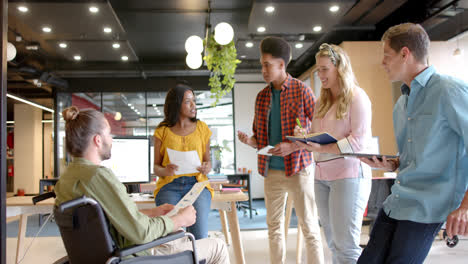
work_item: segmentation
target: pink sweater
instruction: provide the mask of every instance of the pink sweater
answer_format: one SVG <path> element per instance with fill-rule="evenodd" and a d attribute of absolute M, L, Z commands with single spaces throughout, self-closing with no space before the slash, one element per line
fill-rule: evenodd
<path fill-rule="evenodd" d="M 363 89 L 357 87 L 353 92 L 352 102 L 348 108 L 347 115 L 341 120 L 336 120 L 336 103 L 332 106 L 323 118 L 315 118 L 317 113 L 314 113 L 314 118 L 312 122 L 312 133 L 323 132 L 327 132 L 338 140 L 338 145 L 341 152 L 352 152 L 356 153 L 360 152 L 365 153 L 369 145 L 372 136 L 371 127 L 372 112 L 371 103 L 367 95 Z M 320 161 L 331 157 L 328 154 L 314 153 L 316 162 L 315 177 L 318 180 L 324 180 L 329 181 L 347 178 L 355 178 L 359 176 L 359 170 L 361 166 L 364 177 L 371 177 L 370 167 L 355 158 L 341 158 L 324 161 Z M 319 110 L 320 100 L 315 108 L 315 112 Z"/>

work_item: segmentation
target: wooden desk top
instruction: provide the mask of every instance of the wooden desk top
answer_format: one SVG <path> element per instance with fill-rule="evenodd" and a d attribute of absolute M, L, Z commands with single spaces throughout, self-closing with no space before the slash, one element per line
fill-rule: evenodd
<path fill-rule="evenodd" d="M 15 196 L 13 197 L 7 198 L 6 203 L 7 206 L 29 206 L 33 205 L 33 204 L 32 200 L 33 196 Z M 36 204 L 36 206 L 40 206 L 42 205 L 47 206 L 54 205 L 55 199 L 47 199 L 45 200 L 40 202 Z"/>
<path fill-rule="evenodd" d="M 221 193 L 215 192 L 214 196 L 212 201 L 221 202 L 227 202 L 244 201 L 248 200 L 248 196 L 242 192 L 234 193 Z M 32 200 L 32 196 L 16 196 L 7 198 L 6 202 L 7 206 L 29 206 L 33 205 Z M 154 203 L 154 199 L 147 196 L 135 195 L 131 198 L 137 203 Z M 36 204 L 36 206 L 47 206 L 54 205 L 56 199 L 47 199 Z"/>
<path fill-rule="evenodd" d="M 248 196 L 241 191 L 234 193 L 223 193 L 215 192 L 214 196 L 212 200 L 212 201 L 217 202 L 229 202 L 242 201 L 246 201 L 248 200 Z"/>

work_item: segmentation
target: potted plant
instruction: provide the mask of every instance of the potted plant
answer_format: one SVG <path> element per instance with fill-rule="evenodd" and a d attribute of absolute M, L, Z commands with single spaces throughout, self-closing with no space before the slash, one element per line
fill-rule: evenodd
<path fill-rule="evenodd" d="M 228 146 L 228 142 L 227 140 L 223 140 L 222 145 L 216 144 L 211 146 L 212 165 L 212 169 L 216 172 L 214 173 L 220 173 L 220 171 L 222 163 L 221 164 L 222 158 L 222 152 L 225 150 L 229 152 L 231 152 L 231 150 Z"/>
<path fill-rule="evenodd" d="M 211 97 L 216 99 L 212 106 L 216 106 L 220 99 L 233 89 L 235 82 L 234 74 L 237 66 L 241 61 L 237 59 L 237 51 L 233 40 L 229 44 L 223 45 L 218 44 L 214 39 L 214 34 L 210 34 L 205 42 L 206 54 L 203 58 L 207 65 L 208 70 L 212 71 L 209 80 L 209 85 L 211 88 Z"/>

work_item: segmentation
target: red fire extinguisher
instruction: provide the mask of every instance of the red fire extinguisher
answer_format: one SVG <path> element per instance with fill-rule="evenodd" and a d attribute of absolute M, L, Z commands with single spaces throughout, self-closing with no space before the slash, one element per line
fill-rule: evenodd
<path fill-rule="evenodd" d="M 8 173 L 8 177 L 13 177 L 14 175 L 14 168 L 12 164 L 8 165 L 8 171 L 7 169 Z"/>

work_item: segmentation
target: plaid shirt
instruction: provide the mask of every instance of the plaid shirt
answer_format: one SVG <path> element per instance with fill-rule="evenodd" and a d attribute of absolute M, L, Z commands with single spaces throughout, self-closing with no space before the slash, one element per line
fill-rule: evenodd
<path fill-rule="evenodd" d="M 311 88 L 302 82 L 292 77 L 289 74 L 282 86 L 282 91 L 280 96 L 281 114 L 282 140 L 288 142 L 285 135 L 293 135 L 296 124 L 296 118 L 299 118 L 303 127 L 309 131 L 311 126 L 315 104 L 315 98 Z M 270 113 L 272 92 L 273 86 L 270 84 L 257 94 L 255 108 L 255 115 L 253 123 L 253 134 L 257 141 L 257 148 L 260 149 L 268 145 L 268 120 Z M 284 157 L 286 176 L 291 176 L 309 166 L 313 161 L 312 153 L 300 150 L 292 153 Z M 263 155 L 258 155 L 258 170 L 261 175 L 267 176 L 268 161 L 270 157 Z"/>

